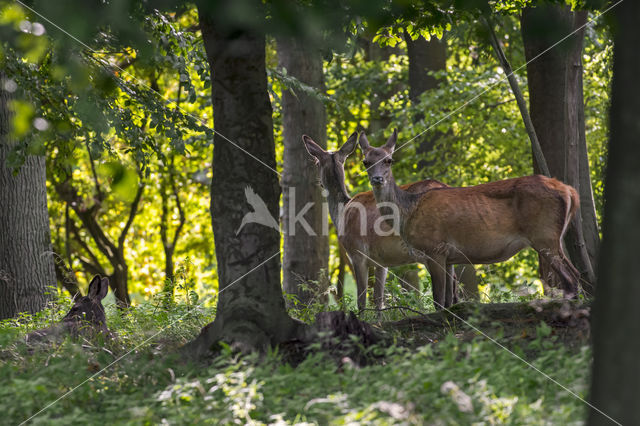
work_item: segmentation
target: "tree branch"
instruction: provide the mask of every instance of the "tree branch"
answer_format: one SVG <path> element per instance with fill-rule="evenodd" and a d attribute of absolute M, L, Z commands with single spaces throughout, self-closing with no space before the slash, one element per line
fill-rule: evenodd
<path fill-rule="evenodd" d="M 71 227 L 74 237 L 74 239 L 87 254 L 95 264 L 97 269 L 98 268 L 104 272 L 104 268 L 102 267 L 100 262 L 97 257 L 86 243 L 79 234 L 78 228 L 72 222 Z"/>
<path fill-rule="evenodd" d="M 62 200 L 66 202 L 72 208 L 91 236 L 99 249 L 110 261 L 116 258 L 117 251 L 115 245 L 113 244 L 97 222 L 96 218 L 93 214 L 94 206 L 87 208 L 84 207 L 84 200 L 79 195 L 76 188 L 67 180 L 61 183 L 59 182 L 53 183 L 56 191 Z"/>
<path fill-rule="evenodd" d="M 85 138 L 85 145 L 89 158 L 90 167 L 91 169 L 94 182 L 96 189 L 97 195 L 97 199 L 101 204 L 104 199 L 104 195 L 101 188 L 98 178 L 94 162 L 88 142 Z M 97 212 L 97 208 L 92 211 Z"/>
<path fill-rule="evenodd" d="M 142 181 L 142 174 L 139 168 L 138 173 L 140 181 L 138 187 L 136 194 L 130 208 L 129 215 L 126 223 L 119 236 L 118 241 L 118 252 L 122 253 L 123 248 L 127 233 L 137 213 L 140 201 L 145 187 Z"/>

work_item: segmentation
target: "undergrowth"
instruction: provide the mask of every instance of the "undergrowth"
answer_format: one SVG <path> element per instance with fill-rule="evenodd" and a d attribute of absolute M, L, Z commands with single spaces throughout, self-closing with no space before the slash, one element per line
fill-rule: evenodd
<path fill-rule="evenodd" d="M 107 307 L 108 324 L 118 337 L 104 347 L 83 341 L 66 340 L 59 344 L 37 349 L 29 348 L 20 342 L 28 331 L 46 326 L 63 316 L 70 303 L 60 299 L 40 314 L 0 322 L 0 407 L 3 423 L 18 424 L 36 414 L 33 424 L 182 424 L 199 423 L 222 424 L 304 423 L 327 424 L 503 424 L 581 423 L 587 410 L 582 402 L 506 351 L 480 336 L 463 342 L 451 333 L 435 344 L 411 348 L 398 344 L 368 348 L 377 358 L 371 365 L 360 367 L 346 357 L 339 362 L 316 348 L 311 348 L 306 359 L 295 367 L 285 364 L 277 349 L 264 356 L 239 356 L 226 350 L 206 365 L 187 363 L 177 349 L 196 336 L 201 327 L 213 319 L 215 310 L 183 301 L 167 303 L 150 302 L 132 308 L 124 314 L 111 306 Z M 548 328 L 541 324 L 535 337 L 510 342 L 509 347 L 519 356 L 579 395 L 585 396 L 591 355 L 589 349 L 568 349 L 549 335 Z M 396 291 L 392 281 L 389 300 L 427 310 L 429 297 Z M 310 319 L 319 307 L 300 313 Z M 363 312 L 363 316 L 377 319 L 377 312 Z"/>

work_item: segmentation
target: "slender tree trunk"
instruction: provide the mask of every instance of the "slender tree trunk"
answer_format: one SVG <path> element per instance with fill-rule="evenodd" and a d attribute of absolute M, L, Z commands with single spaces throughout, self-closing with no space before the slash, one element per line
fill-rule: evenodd
<path fill-rule="evenodd" d="M 534 159 L 540 169 L 540 173 L 550 177 L 550 172 L 533 124 L 523 95 L 509 62 L 505 55 L 501 45 L 495 33 L 490 17 L 486 16 L 484 19 L 490 36 L 490 42 L 500 64 L 506 76 L 515 98 L 522 117 L 525 128 L 530 140 Z"/>
<path fill-rule="evenodd" d="M 201 29 L 212 79 L 212 99 L 215 129 L 211 194 L 211 213 L 217 261 L 219 294 L 216 320 L 204 328 L 198 338 L 185 348 L 188 353 L 199 356 L 209 354 L 221 339 L 242 350 L 263 349 L 294 337 L 300 332 L 302 326 L 287 315 L 280 282 L 280 236 L 277 230 L 255 223 L 247 223 L 236 236 L 244 216 L 252 210 L 245 195 L 245 188 L 249 187 L 261 198 L 272 217 L 277 219 L 280 190 L 275 172 L 275 154 L 271 106 L 268 95 L 265 62 L 265 38 L 238 28 L 220 33 L 207 4 L 201 3 L 198 8 Z"/>
<path fill-rule="evenodd" d="M 373 87 L 371 92 L 370 105 L 369 133 L 373 133 L 385 130 L 391 122 L 391 117 L 387 111 L 385 111 L 384 106 L 388 101 L 391 95 L 396 92 L 398 88 L 384 84 L 380 84 Z M 381 46 L 377 43 L 372 42 L 370 38 L 369 39 L 361 38 L 360 40 L 366 52 L 366 60 L 376 62 L 387 62 L 392 54 L 399 53 L 399 49 L 388 46 Z"/>
<path fill-rule="evenodd" d="M 11 148 L 10 131 L 9 93 L 0 86 L 0 319 L 11 318 L 22 312 L 34 313 L 42 309 L 49 298 L 45 293 L 48 286 L 56 286 L 56 278 L 51 244 L 46 189 L 46 169 L 44 156 L 28 156 L 17 175 L 5 164 Z M 0 82 L 4 81 L 5 75 L 0 72 Z"/>
<path fill-rule="evenodd" d="M 296 296 L 303 305 L 310 303 L 314 297 L 326 291 L 323 285 L 326 281 L 329 254 L 328 235 L 322 231 L 329 228 L 325 225 L 328 220 L 327 210 L 322 208 L 324 200 L 317 182 L 317 173 L 301 140 L 302 134 L 308 134 L 326 150 L 326 112 L 321 100 L 306 93 L 294 89 L 284 91 L 282 98 L 283 141 L 284 145 L 282 180 L 283 191 L 283 220 L 284 242 L 283 265 L 283 287 L 285 292 Z M 278 42 L 278 56 L 279 64 L 286 69 L 287 73 L 320 92 L 324 91 L 323 63 L 321 53 L 293 39 L 281 38 Z M 300 222 L 295 219 L 297 214 L 302 213 L 310 202 L 311 206 Z M 310 287 L 307 291 L 299 285 L 303 282 Z M 318 283 L 315 287 L 312 282 Z"/>
<path fill-rule="evenodd" d="M 585 132 L 581 60 L 584 30 L 579 30 L 571 37 L 543 54 L 541 54 L 559 40 L 586 23 L 587 11 L 571 12 L 568 6 L 543 5 L 535 8 L 526 8 L 522 14 L 521 27 L 527 61 L 527 67 L 531 117 L 551 175 L 573 186 L 578 190 L 581 200 L 581 209 L 568 230 L 565 240 L 570 257 L 581 272 L 584 282 L 595 283 L 594 267 L 599 243 L 599 238 L 588 163 Z M 534 158 L 534 171 L 540 171 L 538 163 Z M 588 284 L 585 290 L 593 292 Z"/>
<path fill-rule="evenodd" d="M 409 34 L 405 32 L 404 36 L 407 46 L 407 53 L 409 61 L 409 96 L 412 101 L 417 101 L 420 95 L 426 91 L 439 87 L 441 81 L 428 73 L 435 71 L 442 71 L 446 69 L 446 42 L 435 37 L 428 41 L 422 37 L 412 40 Z"/>
<path fill-rule="evenodd" d="M 442 81 L 429 74 L 430 71 L 442 71 L 446 69 L 446 41 L 433 38 L 428 41 L 422 37 L 413 41 L 406 31 L 404 35 L 407 46 L 407 54 L 409 62 L 409 95 L 412 102 L 417 103 L 424 92 L 438 88 Z M 422 135 L 418 141 L 417 152 L 421 158 L 418 166 L 425 168 L 430 167 L 430 163 L 424 158 L 435 149 L 435 144 L 442 134 L 436 131 Z M 457 274 L 458 278 L 464 285 L 465 291 L 472 295 L 477 295 L 477 280 L 475 268 L 471 265 L 465 265 L 455 269 L 465 274 Z M 419 289 L 419 281 L 417 286 Z"/>
<path fill-rule="evenodd" d="M 625 1 L 619 5 L 615 11 L 617 19 L 614 53 L 612 100 L 610 115 L 610 142 L 606 176 L 603 239 L 600 255 L 600 271 L 592 317 L 594 358 L 590 400 L 593 405 L 621 424 L 627 425 L 636 424 L 640 418 L 640 405 L 637 400 L 640 393 L 640 311 L 637 305 L 640 298 L 640 276 L 635 267 L 637 260 L 637 245 L 640 240 L 640 224 L 638 220 L 640 209 L 640 169 L 638 160 L 640 156 L 640 86 L 637 79 L 640 74 L 640 57 L 637 50 L 640 45 L 640 33 L 637 28 L 637 19 L 640 14 L 639 2 Z M 611 425 L 612 421 L 593 408 L 587 421 L 591 425 Z"/>
<path fill-rule="evenodd" d="M 418 103 L 420 96 L 426 91 L 435 89 L 440 86 L 441 81 L 429 73 L 431 72 L 446 70 L 446 42 L 435 37 L 428 41 L 422 37 L 412 40 L 410 35 L 406 31 L 404 36 L 407 47 L 407 54 L 409 62 L 409 96 L 413 104 Z M 416 151 L 420 155 L 421 159 L 419 163 L 420 167 L 428 167 L 432 164 L 424 159 L 425 157 L 434 150 L 435 144 L 442 134 L 436 131 L 432 131 L 424 134 L 416 141 L 418 143 Z M 422 119 L 422 116 L 417 116 L 418 120 Z"/>
<path fill-rule="evenodd" d="M 72 209 L 81 222 L 83 227 L 91 237 L 99 250 L 108 260 L 113 269 L 109 277 L 109 284 L 120 308 L 126 308 L 130 306 L 130 298 L 128 292 L 128 268 L 124 254 L 124 246 L 127 234 L 137 214 L 144 189 L 144 185 L 140 183 L 129 211 L 129 216 L 125 225 L 122 229 L 117 242 L 113 242 L 98 222 L 100 202 L 92 204 L 80 195 L 79 191 L 72 185 L 71 178 L 67 177 L 64 181 L 55 183 L 54 185 L 57 193 Z M 70 221 L 70 225 L 76 241 L 89 257 L 86 259 L 80 258 L 84 268 L 93 274 L 106 275 L 105 270 L 96 256 L 84 241 L 75 225 Z"/>

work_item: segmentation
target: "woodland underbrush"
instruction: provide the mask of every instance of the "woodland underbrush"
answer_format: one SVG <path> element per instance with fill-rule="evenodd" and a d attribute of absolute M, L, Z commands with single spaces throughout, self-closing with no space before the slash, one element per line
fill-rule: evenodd
<path fill-rule="evenodd" d="M 117 337 L 103 342 L 71 339 L 36 348 L 23 344 L 25 334 L 58 320 L 70 306 L 62 297 L 41 313 L 0 322 L 0 410 L 5 424 L 18 424 L 28 419 L 35 424 L 183 424 L 200 423 L 223 424 L 426 424 L 581 424 L 587 411 L 585 403 L 591 359 L 588 323 L 588 306 L 581 302 L 546 304 L 538 301 L 502 300 L 500 304 L 465 303 L 456 307 L 449 313 L 429 313 L 430 297 L 407 293 L 391 281 L 386 311 L 364 310 L 358 317 L 368 322 L 379 339 L 368 347 L 355 337 L 337 342 L 333 336 L 320 336 L 317 342 L 295 347 L 285 345 L 260 355 L 240 355 L 223 345 L 216 358 L 203 362 L 189 362 L 178 350 L 215 317 L 215 310 L 195 303 L 158 298 L 120 313 L 114 306 L 107 306 L 108 325 Z M 309 323 L 322 308 L 316 305 L 291 312 Z M 353 308 L 353 301 L 347 298 L 343 308 Z"/>

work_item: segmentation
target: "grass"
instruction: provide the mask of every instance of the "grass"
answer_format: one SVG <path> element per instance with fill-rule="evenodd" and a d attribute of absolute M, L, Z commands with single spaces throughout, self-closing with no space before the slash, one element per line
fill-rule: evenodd
<path fill-rule="evenodd" d="M 336 360 L 314 347 L 307 358 L 295 368 L 283 362 L 277 350 L 262 356 L 239 356 L 226 351 L 207 365 L 186 364 L 176 349 L 191 339 L 215 316 L 215 310 L 198 305 L 146 303 L 133 308 L 122 317 L 112 306 L 108 308 L 108 323 L 119 338 L 105 347 L 69 339 L 57 345 L 33 350 L 20 343 L 21 336 L 31 330 L 45 326 L 64 315 L 69 302 L 60 301 L 41 313 L 0 323 L 0 407 L 3 423 L 18 424 L 79 385 L 75 390 L 33 418 L 33 424 L 187 424 L 191 423 L 234 424 L 292 423 L 341 424 L 367 423 L 380 424 L 581 424 L 587 411 L 584 404 L 516 358 L 482 337 L 461 340 L 454 329 L 437 343 L 421 346 L 405 346 L 399 336 L 396 345 L 368 348 L 377 357 L 371 365 L 358 367 L 349 359 Z M 579 395 L 586 394 L 591 357 L 588 347 L 568 348 L 553 336 L 543 323 L 527 338 L 509 338 L 508 346 L 516 353 Z M 390 286 L 389 303 L 411 303 L 426 310 L 429 298 L 395 291 L 393 281 Z M 491 333 L 500 338 L 500 326 L 496 324 Z M 118 357 L 130 352 L 119 361 L 101 372 Z M 378 319 L 373 312 L 363 314 L 373 320 Z M 403 316 L 400 312 L 389 311 L 388 315 Z M 311 318 L 311 312 L 303 312 L 301 316 Z"/>

